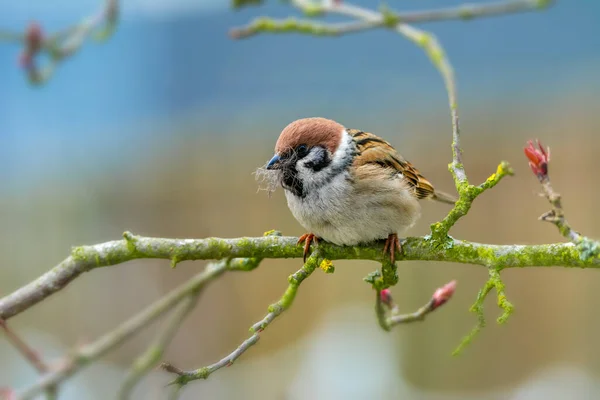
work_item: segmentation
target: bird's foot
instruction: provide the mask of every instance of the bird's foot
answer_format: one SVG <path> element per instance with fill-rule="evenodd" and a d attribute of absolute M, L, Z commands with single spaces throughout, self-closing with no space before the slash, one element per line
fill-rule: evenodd
<path fill-rule="evenodd" d="M 390 255 L 390 260 L 393 264 L 395 261 L 395 254 L 396 250 L 400 255 L 402 253 L 402 249 L 399 238 L 398 238 L 397 234 L 390 234 L 386 240 L 384 248 L 384 255 L 388 253 L 389 251 Z"/>
<path fill-rule="evenodd" d="M 310 247 L 313 241 L 315 245 L 318 245 L 318 240 L 316 236 L 314 234 L 310 233 L 306 233 L 301 236 L 300 237 L 297 243 L 297 244 L 304 243 L 303 261 L 306 262 L 306 258 L 310 253 Z"/>

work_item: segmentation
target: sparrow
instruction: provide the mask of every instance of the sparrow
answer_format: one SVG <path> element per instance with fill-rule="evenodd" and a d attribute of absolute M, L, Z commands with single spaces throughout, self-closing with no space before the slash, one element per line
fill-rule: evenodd
<path fill-rule="evenodd" d="M 275 154 L 262 170 L 271 190 L 278 186 L 283 187 L 289 208 L 296 219 L 308 232 L 300 237 L 298 244 L 304 243 L 304 262 L 308 254 L 312 243 L 318 244 L 319 239 L 338 245 L 358 245 L 385 239 L 384 254 L 389 252 L 391 262 L 395 262 L 395 251 L 402 252 L 398 236 L 414 225 L 421 213 L 420 199 L 430 199 L 454 205 L 456 199 L 448 194 L 435 190 L 432 184 L 409 162 L 405 159 L 385 140 L 371 133 L 356 129 L 348 129 L 336 121 L 324 118 L 304 118 L 292 122 L 283 129 L 275 145 Z"/>

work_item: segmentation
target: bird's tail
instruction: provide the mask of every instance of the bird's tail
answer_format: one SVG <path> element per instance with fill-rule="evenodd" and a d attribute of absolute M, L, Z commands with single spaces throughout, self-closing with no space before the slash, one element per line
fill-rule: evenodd
<path fill-rule="evenodd" d="M 440 191 L 435 191 L 433 196 L 432 199 L 438 201 L 445 203 L 454 205 L 458 199 L 455 197 Z"/>

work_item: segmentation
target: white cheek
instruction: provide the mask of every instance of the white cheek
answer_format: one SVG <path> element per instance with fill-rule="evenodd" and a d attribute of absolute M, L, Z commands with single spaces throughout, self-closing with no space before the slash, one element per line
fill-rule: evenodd
<path fill-rule="evenodd" d="M 341 142 L 338 148 L 333 155 L 332 160 L 332 166 L 336 166 L 340 164 L 345 162 L 345 159 L 351 150 L 352 144 L 352 137 L 344 129 L 342 136 Z"/>
<path fill-rule="evenodd" d="M 327 155 L 331 160 L 331 164 L 316 172 L 312 167 L 307 167 L 306 164 L 313 163 L 317 163 L 324 156 L 321 152 L 326 150 L 322 149 L 320 150 L 312 149 L 307 156 L 296 162 L 297 177 L 303 184 L 305 192 L 311 192 L 331 183 L 332 179 L 343 172 L 351 162 L 351 157 L 354 152 L 352 138 L 346 131 L 343 131 L 340 145 L 332 155 L 329 151 Z"/>
<path fill-rule="evenodd" d="M 306 166 L 307 163 L 315 163 L 321 156 L 314 150 L 301 160 L 297 161 L 296 165 L 296 169 L 298 172 L 298 178 L 302 180 L 307 188 L 319 182 L 324 179 L 328 176 L 328 172 L 329 166 L 320 171 L 316 172 L 311 168 Z"/>
<path fill-rule="evenodd" d="M 323 171 L 316 173 L 311 169 L 304 166 L 304 162 L 298 162 L 297 165 L 298 177 L 303 183 L 305 190 L 309 190 L 313 188 L 317 183 L 320 179 L 320 175 Z"/>

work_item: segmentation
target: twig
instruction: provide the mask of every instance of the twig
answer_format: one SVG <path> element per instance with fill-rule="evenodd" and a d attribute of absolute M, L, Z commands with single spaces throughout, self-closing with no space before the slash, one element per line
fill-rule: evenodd
<path fill-rule="evenodd" d="M 271 322 L 292 305 L 300 285 L 306 278 L 312 274 L 319 264 L 319 251 L 315 251 L 307 260 L 303 267 L 288 278 L 289 284 L 287 289 L 280 300 L 270 306 L 268 313 L 264 318 L 253 325 L 250 330 L 253 334 L 231 353 L 219 361 L 209 366 L 190 371 L 185 371 L 168 363 L 163 363 L 162 368 L 168 372 L 174 373 L 178 376 L 172 383 L 177 386 L 181 387 L 192 381 L 200 379 L 206 379 L 214 372 L 224 367 L 232 365 L 244 352 L 257 343 L 260 337 L 260 333 L 269 326 Z"/>
<path fill-rule="evenodd" d="M 153 344 L 148 347 L 146 351 L 135 360 L 120 390 L 119 398 L 123 400 L 129 399 L 134 389 L 141 379 L 145 376 L 159 363 L 163 356 L 165 350 L 172 340 L 181 324 L 189 314 L 196 306 L 200 292 L 191 294 L 183 300 L 171 314 L 165 324 L 162 331 L 158 334 Z"/>
<path fill-rule="evenodd" d="M 7 322 L 0 318 L 0 326 L 4 330 L 5 334 L 8 339 L 13 345 L 35 368 L 38 372 L 43 373 L 48 372 L 48 367 L 38 354 L 38 352 L 33 349 L 18 335 L 8 326 Z"/>
<path fill-rule="evenodd" d="M 500 276 L 501 266 L 488 269 L 489 278 L 479 292 L 475 302 L 469 310 L 477 315 L 477 324 L 468 335 L 464 337 L 458 347 L 454 350 L 453 354 L 459 354 L 467 345 L 471 343 L 474 338 L 486 324 L 484 312 L 484 302 L 491 290 L 495 288 L 497 297 L 497 305 L 503 312 L 497 319 L 498 324 L 502 324 L 506 322 L 514 310 L 514 306 L 507 300 L 504 283 Z"/>
<path fill-rule="evenodd" d="M 46 389 L 56 385 L 75 373 L 85 366 L 121 344 L 141 329 L 171 309 L 187 297 L 202 290 L 206 284 L 213 280 L 228 270 L 250 270 L 255 268 L 261 260 L 255 259 L 236 259 L 208 264 L 205 270 L 152 304 L 138 314 L 126 321 L 114 330 L 108 333 L 92 343 L 75 350 L 60 366 L 43 376 L 39 381 L 17 393 L 15 399 L 22 400 L 31 399 Z"/>
<path fill-rule="evenodd" d="M 292 32 L 316 35 L 339 35 L 396 24 L 410 24 L 448 20 L 469 20 L 482 17 L 491 17 L 506 14 L 538 10 L 549 6 L 554 1 L 534 0 L 524 0 L 506 1 L 484 4 L 464 4 L 456 7 L 408 12 L 397 12 L 386 9 L 383 13 L 375 14 L 368 14 L 356 7 L 332 3 L 322 5 L 309 1 L 297 0 L 293 2 L 309 16 L 315 16 L 325 12 L 336 13 L 359 18 L 368 18 L 370 21 L 362 21 L 343 23 L 323 24 L 310 21 L 301 21 L 291 18 L 284 20 L 279 20 L 263 17 L 257 19 L 245 27 L 237 27 L 230 30 L 231 37 L 235 39 L 244 39 L 259 33 L 273 33 Z"/>
<path fill-rule="evenodd" d="M 484 17 L 491 17 L 500 15 L 540 10 L 552 4 L 553 0 L 515 0 L 511 1 L 501 1 L 482 4 L 465 4 L 454 7 L 403 13 L 396 13 L 399 22 L 412 24 L 417 23 L 430 22 L 434 22 L 446 20 L 469 20 Z"/>
<path fill-rule="evenodd" d="M 4 331 L 8 339 L 13 345 L 34 367 L 41 374 L 48 372 L 49 368 L 39 355 L 39 353 L 32 348 L 15 332 L 9 327 L 6 321 L 0 319 L 0 325 Z M 46 398 L 49 400 L 56 398 L 57 392 L 57 387 L 54 384 L 46 389 Z"/>
<path fill-rule="evenodd" d="M 317 16 L 325 13 L 338 14 L 356 19 L 349 32 L 379 27 L 386 27 L 392 29 L 423 49 L 442 77 L 447 91 L 452 125 L 452 161 L 448 167 L 453 176 L 459 199 L 454 208 L 442 222 L 432 225 L 432 237 L 439 242 L 447 242 L 449 229 L 462 217 L 466 215 L 470 208 L 478 188 L 469 184 L 463 164 L 460 142 L 460 131 L 456 85 L 454 70 L 440 43 L 432 33 L 419 29 L 407 24 L 452 19 L 465 19 L 534 10 L 546 8 L 554 2 L 550 0 L 517 0 L 491 3 L 480 5 L 468 4 L 460 6 L 434 10 L 428 10 L 405 13 L 398 13 L 385 8 L 379 12 L 339 1 L 316 2 L 309 0 L 292 0 L 291 4 L 309 16 Z M 232 37 L 237 38 L 247 37 L 260 32 L 299 32 L 316 35 L 345 33 L 338 26 L 313 23 L 306 21 L 299 22 L 291 19 L 286 22 L 277 21 L 267 18 L 260 18 L 248 26 L 232 30 Z M 513 172 L 506 167 L 504 174 L 510 174 Z"/>
<path fill-rule="evenodd" d="M 539 219 L 554 224 L 562 235 L 573 243 L 581 243 L 585 238 L 577 232 L 573 230 L 566 220 L 561 202 L 561 195 L 554 190 L 550 182 L 549 172 L 550 152 L 550 148 L 545 148 L 537 139 L 537 148 L 531 140 L 530 140 L 524 150 L 526 155 L 529 160 L 529 165 L 532 171 L 539 181 L 542 186 L 544 195 L 553 208 L 539 217 Z"/>
<path fill-rule="evenodd" d="M 366 30 L 371 28 L 375 25 L 369 22 L 352 22 L 325 24 L 306 20 L 298 20 L 293 18 L 289 18 L 281 20 L 276 20 L 268 18 L 258 18 L 246 26 L 231 29 L 229 34 L 232 39 L 242 39 L 247 38 L 262 32 L 277 33 L 289 33 L 293 32 L 303 34 L 318 36 L 337 36 L 350 33 L 354 33 Z"/>
<path fill-rule="evenodd" d="M 20 63 L 27 75 L 29 82 L 36 85 L 44 83 L 52 76 L 58 64 L 76 53 L 90 35 L 100 27 L 103 28 L 94 36 L 98 40 L 104 40 L 111 36 L 116 28 L 119 11 L 119 5 L 118 0 L 105 0 L 103 5 L 99 12 L 68 28 L 50 35 L 45 35 L 40 25 L 36 22 L 30 23 L 24 33 L 15 33 L 0 29 L 0 41 L 19 42 L 23 44 L 23 50 L 20 56 Z M 49 57 L 48 62 L 42 68 L 37 64 L 36 59 L 39 54 L 45 52 Z"/>
<path fill-rule="evenodd" d="M 543 9 L 551 5 L 553 0 L 516 0 L 479 5 L 471 4 L 442 9 L 418 11 L 402 14 L 385 9 L 379 12 L 338 1 L 327 1 L 316 3 L 310 0 L 292 0 L 292 4 L 309 16 L 315 16 L 325 13 L 339 14 L 363 21 L 345 28 L 350 32 L 385 26 L 395 30 L 417 45 L 422 47 L 443 78 L 447 91 L 451 114 L 453 138 L 452 145 L 453 161 L 449 167 L 453 175 L 457 190 L 461 196 L 468 182 L 462 162 L 456 86 L 453 69 L 441 45 L 433 34 L 408 25 L 410 23 L 430 22 L 451 19 L 465 19 Z M 346 33 L 339 26 L 296 21 L 291 19 L 286 22 L 280 22 L 267 18 L 261 18 L 248 26 L 241 28 L 235 28 L 231 31 L 234 38 L 244 38 L 260 32 L 299 32 L 317 35 L 329 35 Z"/>
<path fill-rule="evenodd" d="M 545 196 L 552 206 L 552 210 L 549 211 L 540 216 L 539 219 L 548 222 L 553 223 L 564 237 L 574 243 L 578 243 L 583 240 L 583 236 L 571 228 L 565 217 L 561 202 L 561 195 L 554 191 L 549 179 L 541 184 Z"/>
<path fill-rule="evenodd" d="M 437 309 L 448 301 L 454 293 L 456 288 L 456 281 L 451 281 L 442 287 L 438 288 L 427 303 L 414 312 L 405 314 L 401 314 L 398 307 L 394 302 L 389 289 L 376 290 L 376 314 L 380 325 L 384 330 L 389 331 L 396 325 L 420 321 L 424 320 L 427 315 Z"/>

